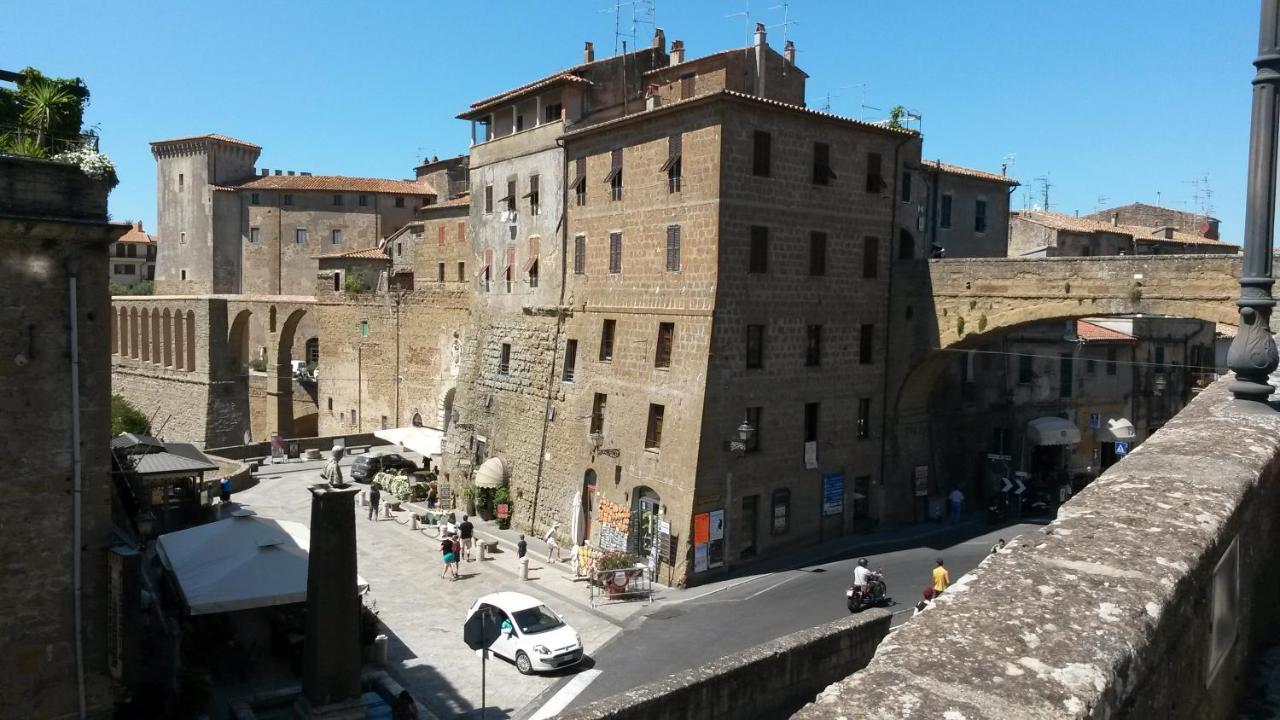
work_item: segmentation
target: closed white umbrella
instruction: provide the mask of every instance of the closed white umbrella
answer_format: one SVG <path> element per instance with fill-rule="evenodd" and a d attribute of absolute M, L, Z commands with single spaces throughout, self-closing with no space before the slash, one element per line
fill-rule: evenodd
<path fill-rule="evenodd" d="M 572 541 L 575 546 L 581 546 L 584 540 L 585 528 L 585 520 L 582 509 L 582 492 L 576 492 L 571 503 L 570 516 L 570 528 Z"/>
<path fill-rule="evenodd" d="M 506 466 L 501 458 L 494 457 L 485 461 L 477 470 L 474 477 L 474 485 L 479 488 L 497 488 L 503 486 L 506 481 Z"/>

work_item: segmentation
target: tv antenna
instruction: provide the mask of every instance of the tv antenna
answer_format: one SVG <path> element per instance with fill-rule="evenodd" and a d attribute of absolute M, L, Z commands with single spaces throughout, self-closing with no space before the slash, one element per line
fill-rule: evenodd
<path fill-rule="evenodd" d="M 628 35 L 622 26 L 622 12 L 624 7 L 629 7 L 631 12 L 629 35 L 632 47 L 638 47 L 636 42 L 639 25 L 656 25 L 656 0 L 616 0 L 612 6 L 601 10 L 600 12 L 611 12 L 615 15 L 614 34 L 615 39 L 614 50 L 614 56 L 618 54 L 619 46 Z"/>
<path fill-rule="evenodd" d="M 788 37 L 789 27 L 794 24 L 799 24 L 789 18 L 789 11 L 790 3 L 785 1 L 779 5 L 775 5 L 768 9 L 773 10 L 782 9 L 784 17 L 782 23 L 774 25 L 766 26 L 770 29 L 780 27 L 782 28 L 784 47 Z"/>
<path fill-rule="evenodd" d="M 744 24 L 744 48 L 749 49 L 752 43 L 751 34 L 750 17 L 749 2 L 747 6 L 743 11 L 734 12 L 724 16 L 727 19 L 738 17 L 742 17 Z"/>
<path fill-rule="evenodd" d="M 1107 207 L 1110 201 L 1109 196 L 1102 194 L 1098 194 L 1096 198 L 1095 212 L 1099 212 Z"/>
<path fill-rule="evenodd" d="M 1002 175 L 1007 176 L 1009 169 L 1013 167 L 1016 163 L 1016 155 L 1013 153 L 1008 153 L 1001 158 L 1001 169 Z"/>
<path fill-rule="evenodd" d="M 1050 173 L 1045 173 L 1047 175 L 1035 178 L 1035 182 L 1039 184 L 1042 198 L 1043 208 L 1044 212 L 1050 212 L 1050 191 L 1053 186 L 1050 179 Z"/>

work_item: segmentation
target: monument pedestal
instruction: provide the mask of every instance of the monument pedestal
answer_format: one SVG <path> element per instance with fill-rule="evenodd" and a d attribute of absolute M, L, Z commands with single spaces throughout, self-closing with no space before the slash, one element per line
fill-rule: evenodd
<path fill-rule="evenodd" d="M 335 486 L 317 484 L 308 488 L 313 496 L 310 532 L 302 696 L 296 706 L 298 717 L 336 719 L 351 717 L 364 717 L 365 707 L 360 703 L 362 658 L 359 636 L 361 601 L 357 591 L 355 513 L 354 501 L 359 489 L 351 485 Z M 359 715 L 348 714 L 356 707 L 361 711 Z"/>

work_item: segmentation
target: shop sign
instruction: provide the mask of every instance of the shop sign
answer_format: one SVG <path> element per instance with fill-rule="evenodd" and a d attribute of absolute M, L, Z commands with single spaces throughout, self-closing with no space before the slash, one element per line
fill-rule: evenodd
<path fill-rule="evenodd" d="M 823 505 L 822 512 L 823 516 L 838 515 L 843 514 L 844 494 L 844 475 L 840 473 L 823 475 Z"/>

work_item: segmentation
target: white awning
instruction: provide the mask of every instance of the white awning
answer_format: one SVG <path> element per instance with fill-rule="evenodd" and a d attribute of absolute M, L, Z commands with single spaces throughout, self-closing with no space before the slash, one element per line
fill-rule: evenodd
<path fill-rule="evenodd" d="M 503 486 L 506 481 L 506 467 L 504 461 L 498 457 L 493 457 L 481 464 L 474 475 L 474 486 L 482 488 L 495 488 Z"/>
<path fill-rule="evenodd" d="M 417 426 L 393 428 L 374 431 L 375 437 L 400 445 L 406 449 L 420 454 L 425 457 L 436 456 L 440 455 L 442 451 L 443 431 L 432 428 Z"/>
<path fill-rule="evenodd" d="M 1080 432 L 1073 422 L 1059 417 L 1042 417 L 1030 421 L 1027 426 L 1027 441 L 1033 445 L 1045 445 L 1050 446 L 1079 444 L 1080 440 Z"/>
<path fill-rule="evenodd" d="M 301 602 L 306 600 L 309 554 L 309 529 L 300 523 L 274 520 L 247 514 L 159 536 L 157 544 L 158 555 L 165 567 L 175 574 L 180 592 L 192 615 L 227 612 Z M 358 576 L 354 592 L 364 592 L 368 583 Z"/>
<path fill-rule="evenodd" d="M 1136 431 L 1131 421 L 1125 418 L 1108 418 L 1105 426 L 1099 429 L 1098 434 L 1099 439 L 1104 442 L 1126 442 L 1136 438 Z"/>

